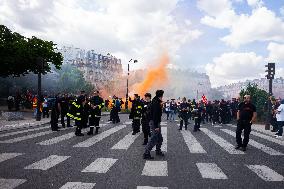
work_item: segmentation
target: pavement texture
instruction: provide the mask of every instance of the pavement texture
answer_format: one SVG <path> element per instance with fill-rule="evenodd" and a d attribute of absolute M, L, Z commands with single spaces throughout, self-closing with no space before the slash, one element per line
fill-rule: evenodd
<path fill-rule="evenodd" d="M 77 137 L 73 135 L 75 128 L 62 129 L 58 132 L 52 132 L 48 124 L 0 132 L 0 189 L 51 189 L 80 188 L 89 189 L 93 188 L 122 189 L 144 189 L 158 188 L 162 189 L 215 188 L 233 189 L 248 188 L 257 189 L 262 188 L 273 189 L 284 188 L 284 140 L 274 138 L 269 131 L 265 131 L 261 125 L 253 125 L 248 148 L 246 152 L 235 150 L 235 124 L 219 125 L 202 124 L 200 132 L 193 132 L 193 120 L 186 131 L 178 131 L 178 121 L 168 121 L 163 117 L 162 128 L 164 143 L 165 157 L 158 157 L 152 152 L 154 160 L 148 161 L 141 159 L 144 151 L 143 140 L 143 133 L 131 136 L 131 122 L 126 115 L 121 115 L 121 123 L 113 124 L 108 122 L 108 116 L 103 116 L 101 122 L 102 126 L 98 135 Z M 85 129 L 82 133 L 86 133 L 89 129 Z"/>

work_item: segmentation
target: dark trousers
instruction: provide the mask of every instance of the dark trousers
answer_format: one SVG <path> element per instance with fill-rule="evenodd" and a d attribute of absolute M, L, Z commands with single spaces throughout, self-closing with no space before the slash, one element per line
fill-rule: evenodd
<path fill-rule="evenodd" d="M 163 143 L 163 138 L 161 133 L 161 129 L 160 125 L 158 125 L 159 129 L 159 131 L 156 131 L 155 128 L 154 123 L 155 122 L 151 121 L 149 123 L 151 131 L 151 136 L 150 140 L 147 145 L 145 149 L 145 154 L 150 154 L 150 153 L 154 146 L 156 146 L 156 151 L 161 151 L 162 141 Z"/>
<path fill-rule="evenodd" d="M 48 107 L 43 107 L 43 111 L 42 109 L 43 113 L 43 118 L 45 118 L 45 115 L 48 119 L 49 117 L 49 111 Z"/>
<path fill-rule="evenodd" d="M 170 111 L 166 111 L 167 117 L 167 121 L 169 119 Z"/>
<path fill-rule="evenodd" d="M 112 111 L 113 111 L 113 115 L 112 120 L 113 123 L 119 123 L 120 121 L 120 119 L 118 113 L 119 113 L 118 109 L 114 107 Z"/>
<path fill-rule="evenodd" d="M 148 120 L 144 120 L 142 119 L 141 123 L 142 121 L 142 129 L 144 136 L 144 142 L 147 143 L 148 143 L 148 139 L 150 135 L 150 129 L 149 122 L 146 121 Z"/>
<path fill-rule="evenodd" d="M 136 133 L 140 131 L 140 119 L 133 119 L 132 124 L 132 128 L 134 133 Z"/>
<path fill-rule="evenodd" d="M 54 131 L 58 130 L 58 114 L 56 110 L 56 108 L 53 108 L 51 112 L 51 118 L 50 122 L 51 126 L 51 129 Z"/>
<path fill-rule="evenodd" d="M 180 130 L 182 130 L 183 124 L 184 122 L 186 131 L 187 129 L 188 123 L 188 119 L 184 118 L 186 119 L 181 119 L 180 122 Z"/>
<path fill-rule="evenodd" d="M 272 116 L 271 117 L 271 125 L 273 126 L 273 130 L 276 131 L 278 130 L 278 123 L 276 118 Z"/>
<path fill-rule="evenodd" d="M 70 124 L 70 118 L 71 117 L 67 116 L 67 111 L 61 111 L 61 121 L 62 127 L 65 127 L 65 120 L 64 120 L 66 116 L 67 120 L 67 125 L 69 128 Z"/>
<path fill-rule="evenodd" d="M 76 130 L 75 129 L 75 134 L 81 134 L 82 126 L 82 121 L 75 120 Z"/>
<path fill-rule="evenodd" d="M 100 117 L 90 117 L 89 120 L 89 125 L 90 127 L 94 127 L 94 126 L 99 128 Z"/>
<path fill-rule="evenodd" d="M 236 141 L 238 146 L 247 147 L 247 145 L 249 141 L 249 135 L 251 131 L 251 126 L 252 124 L 247 120 L 239 120 L 237 124 L 236 135 Z M 242 130 L 244 130 L 244 138 L 242 141 L 241 133 L 242 135 Z"/>
<path fill-rule="evenodd" d="M 201 118 L 199 117 L 195 117 L 195 121 L 194 130 L 195 131 L 199 130 L 201 121 Z"/>
<path fill-rule="evenodd" d="M 277 135 L 282 136 L 283 135 L 283 131 L 284 121 L 279 121 L 277 122 L 278 128 L 278 130 Z"/>

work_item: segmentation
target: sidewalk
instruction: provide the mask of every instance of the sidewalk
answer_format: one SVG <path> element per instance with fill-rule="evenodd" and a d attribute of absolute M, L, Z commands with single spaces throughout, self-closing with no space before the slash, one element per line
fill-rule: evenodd
<path fill-rule="evenodd" d="M 5 131 L 22 128 L 32 127 L 49 124 L 50 122 L 50 117 L 48 118 L 42 118 L 41 121 L 36 121 L 35 117 L 34 119 L 33 116 L 33 112 L 23 112 L 24 116 L 24 120 L 11 121 L 7 121 L 2 117 L 0 115 L 0 133 L 1 131 Z M 108 116 L 109 114 L 109 112 L 104 112 L 103 111 L 102 116 Z M 60 118 L 59 121 L 60 123 Z"/>

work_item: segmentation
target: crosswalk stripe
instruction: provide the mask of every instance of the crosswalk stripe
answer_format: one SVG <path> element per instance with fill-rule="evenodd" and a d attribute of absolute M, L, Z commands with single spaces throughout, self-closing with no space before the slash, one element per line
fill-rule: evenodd
<path fill-rule="evenodd" d="M 134 142 L 139 136 L 142 133 L 137 133 L 136 135 L 132 135 L 132 132 L 131 132 L 127 135 L 117 143 L 110 149 L 112 149 L 127 150 Z"/>
<path fill-rule="evenodd" d="M 147 176 L 168 176 L 167 161 L 146 161 L 143 171 L 142 170 L 142 175 Z"/>
<path fill-rule="evenodd" d="M 168 187 L 158 187 L 144 186 L 137 186 L 137 189 L 168 189 Z"/>
<path fill-rule="evenodd" d="M 2 134 L 0 136 L 1 137 L 11 136 L 19 134 L 26 133 L 28 132 L 41 130 L 49 128 L 51 126 L 45 126 L 43 127 L 31 129 L 28 129 L 19 131 L 13 132 Z"/>
<path fill-rule="evenodd" d="M 7 160 L 12 159 L 18 156 L 23 155 L 22 153 L 1 153 L 0 156 L 0 163 Z"/>
<path fill-rule="evenodd" d="M 26 182 L 28 180 L 22 179 L 6 179 L 0 178 L 0 188 L 3 189 L 13 189 Z"/>
<path fill-rule="evenodd" d="M 101 133 L 100 134 L 90 138 L 73 146 L 74 147 L 89 147 L 93 145 L 107 137 L 120 130 L 126 127 L 126 125 L 121 125 L 116 127 L 115 127 Z"/>
<path fill-rule="evenodd" d="M 163 143 L 161 147 L 161 151 L 166 152 L 167 152 L 167 127 L 161 127 L 161 133 L 163 137 Z M 155 151 L 155 148 L 153 148 L 152 151 Z"/>
<path fill-rule="evenodd" d="M 218 164 L 212 163 L 196 163 L 197 166 L 199 171 L 201 174 L 202 178 L 215 179 L 228 179 L 226 175 L 223 172 L 217 165 Z"/>
<path fill-rule="evenodd" d="M 127 121 L 123 124 L 128 124 L 128 125 L 133 123 L 131 122 L 133 121 Z"/>
<path fill-rule="evenodd" d="M 221 137 L 212 132 L 206 128 L 201 128 L 201 131 L 205 133 L 207 136 L 213 140 L 221 147 L 230 154 L 244 154 L 244 152 L 239 150 L 236 150 L 233 145 Z"/>
<path fill-rule="evenodd" d="M 262 179 L 265 181 L 284 181 L 284 177 L 278 173 L 268 167 L 264 165 L 246 165 L 247 167 L 255 173 Z"/>
<path fill-rule="evenodd" d="M 166 126 L 167 124 L 167 122 L 161 122 L 161 124 L 160 122 L 161 126 Z"/>
<path fill-rule="evenodd" d="M 261 150 L 266 153 L 270 155 L 283 155 L 282 153 L 271 148 L 255 141 L 251 139 L 250 138 L 249 145 L 250 145 L 260 150 Z M 222 129 L 220 130 L 232 136 L 235 136 L 235 132 L 232 131 L 227 129 Z"/>
<path fill-rule="evenodd" d="M 38 143 L 36 144 L 43 145 L 50 145 L 55 144 L 60 142 L 71 138 L 75 136 L 74 132 L 70 133 L 69 133 L 56 137 L 55 137 L 51 139 L 46 140 Z"/>
<path fill-rule="evenodd" d="M 263 134 L 253 131 L 251 131 L 251 134 L 258 137 L 265 139 L 274 143 L 276 143 L 282 146 L 284 146 L 284 141 L 283 140 L 279 140 L 275 138 L 273 138 L 269 136 Z"/>
<path fill-rule="evenodd" d="M 191 154 L 192 153 L 206 153 L 206 152 L 201 145 L 197 140 L 192 134 L 190 131 L 188 131 L 182 130 L 181 132 L 185 142 Z"/>
<path fill-rule="evenodd" d="M 27 166 L 23 169 L 34 169 L 43 170 L 47 170 L 53 167 L 69 158 L 71 156 L 62 156 L 52 155 L 48 157 L 32 164 L 28 166 Z"/>
<path fill-rule="evenodd" d="M 93 189 L 96 184 L 97 183 L 90 183 L 74 182 L 68 182 L 59 189 Z"/>
<path fill-rule="evenodd" d="M 82 172 L 88 172 L 101 173 L 105 173 L 115 164 L 118 159 L 108 158 L 99 158 L 97 159 L 83 170 Z"/>
<path fill-rule="evenodd" d="M 0 143 L 14 143 L 30 139 L 45 135 L 50 134 L 54 131 L 46 131 L 38 133 L 25 136 L 15 138 L 6 140 L 0 141 Z"/>

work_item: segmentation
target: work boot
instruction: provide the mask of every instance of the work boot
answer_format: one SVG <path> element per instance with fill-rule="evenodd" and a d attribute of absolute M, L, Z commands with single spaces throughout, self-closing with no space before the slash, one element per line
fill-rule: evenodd
<path fill-rule="evenodd" d="M 243 146 L 238 145 L 235 147 L 235 149 L 239 149 Z"/>
<path fill-rule="evenodd" d="M 99 128 L 100 127 L 96 127 L 95 134 L 98 134 Z"/>
<path fill-rule="evenodd" d="M 93 135 L 93 133 L 94 127 L 90 127 L 90 131 L 86 134 L 89 135 Z"/>
<path fill-rule="evenodd" d="M 246 151 L 246 147 L 242 147 L 242 151 Z"/>
<path fill-rule="evenodd" d="M 148 154 L 144 153 L 143 155 L 143 159 L 149 159 L 147 160 L 151 159 L 155 159 L 150 155 L 152 154 Z"/>
<path fill-rule="evenodd" d="M 141 145 L 147 145 L 148 141 L 147 139 L 144 139 L 144 143 Z"/>
<path fill-rule="evenodd" d="M 136 135 L 136 131 L 135 133 L 133 130 L 132 135 Z"/>

